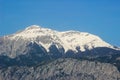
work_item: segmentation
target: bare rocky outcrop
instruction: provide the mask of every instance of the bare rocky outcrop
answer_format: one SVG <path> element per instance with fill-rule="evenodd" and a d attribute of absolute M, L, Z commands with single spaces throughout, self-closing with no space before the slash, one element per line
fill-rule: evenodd
<path fill-rule="evenodd" d="M 53 61 L 48 64 L 40 65 L 29 67 L 9 67 L 5 69 L 1 69 L 0 72 L 0 79 L 3 80 L 120 80 L 120 73 L 115 66 L 112 65 L 107 63 L 103 63 L 87 61 L 87 60 L 82 61 L 75 59 L 68 58 L 64 59 L 60 59 Z"/>

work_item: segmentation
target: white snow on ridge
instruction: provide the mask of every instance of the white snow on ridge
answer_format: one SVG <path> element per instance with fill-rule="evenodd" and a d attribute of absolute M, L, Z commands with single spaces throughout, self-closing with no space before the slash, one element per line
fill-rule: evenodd
<path fill-rule="evenodd" d="M 76 48 L 77 47 L 79 46 L 81 51 L 85 51 L 85 46 L 86 46 L 90 49 L 97 47 L 107 47 L 112 48 L 114 47 L 104 41 L 100 38 L 99 37 L 92 34 L 91 34 L 84 32 L 74 31 L 70 31 L 60 32 L 46 28 L 43 28 L 36 25 L 34 25 L 27 27 L 27 28 L 19 33 L 13 34 L 14 35 L 9 37 L 10 39 L 14 39 L 17 40 L 19 38 L 31 41 L 36 41 L 38 36 L 39 38 L 40 36 L 39 40 L 40 39 L 38 43 L 42 45 L 42 46 L 46 48 L 47 52 L 48 50 L 48 49 L 52 43 L 56 43 L 56 45 L 60 44 L 61 45 L 64 47 L 65 51 L 69 50 L 70 49 L 76 51 L 77 51 Z M 50 42 L 46 44 L 47 43 L 44 43 L 44 41 Z M 46 37 L 44 36 L 48 36 L 49 38 L 49 39 Z M 42 42 L 42 38 L 44 39 Z"/>
<path fill-rule="evenodd" d="M 32 25 L 28 27 L 24 30 L 27 30 L 36 29 L 40 29 L 40 26 L 36 25 Z"/>
<path fill-rule="evenodd" d="M 29 27 L 28 27 L 20 33 L 16 34 L 13 34 L 15 35 L 10 38 L 13 39 L 17 39 L 15 38 L 20 37 L 24 39 L 33 39 L 39 36 L 48 35 L 54 34 L 54 31 L 50 30 L 52 29 L 42 28 L 38 26 L 34 25 Z"/>
<path fill-rule="evenodd" d="M 61 34 L 61 38 L 64 42 L 66 44 L 72 47 L 69 49 L 76 50 L 76 46 L 80 46 L 82 52 L 83 51 L 86 49 L 84 48 L 86 44 L 90 50 L 91 49 L 94 47 L 111 47 L 111 48 L 113 47 L 109 44 L 105 42 L 98 37 L 94 35 L 88 33 L 82 32 L 76 32 L 70 31 L 72 32 L 68 31 L 66 32 L 62 32 Z"/>

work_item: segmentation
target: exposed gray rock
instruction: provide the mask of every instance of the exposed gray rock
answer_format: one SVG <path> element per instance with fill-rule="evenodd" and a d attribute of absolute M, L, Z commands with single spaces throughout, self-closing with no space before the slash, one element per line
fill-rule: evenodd
<path fill-rule="evenodd" d="M 120 73 L 115 66 L 112 65 L 107 63 L 92 62 L 88 61 L 82 61 L 75 59 L 65 58 L 67 59 L 59 59 L 49 63 L 49 64 L 33 66 L 34 67 L 9 67 L 5 69 L 5 68 L 0 70 L 0 80 L 120 80 Z"/>
<path fill-rule="evenodd" d="M 26 54 L 26 52 L 25 52 L 27 48 L 27 46 L 30 42 L 19 38 L 18 40 L 11 40 L 6 37 L 2 37 L 0 40 L 1 45 L 0 46 L 0 55 L 4 55 L 8 56 L 12 58 L 16 58 L 14 57 L 24 54 Z"/>

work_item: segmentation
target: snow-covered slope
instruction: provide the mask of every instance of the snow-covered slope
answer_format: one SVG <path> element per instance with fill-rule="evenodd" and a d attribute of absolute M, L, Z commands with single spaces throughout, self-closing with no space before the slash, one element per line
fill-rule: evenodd
<path fill-rule="evenodd" d="M 16 40 L 21 39 L 27 40 L 33 42 L 34 42 L 34 41 L 40 44 L 48 51 L 49 51 L 48 47 L 49 49 L 50 45 L 55 44 L 58 48 L 62 46 L 65 50 L 66 51 L 70 49 L 77 52 L 76 46 L 77 48 L 78 46 L 81 51 L 85 51 L 85 48 L 92 49 L 92 48 L 101 47 L 107 47 L 112 48 L 114 47 L 102 40 L 102 39 L 95 35 L 89 33 L 83 32 L 73 31 L 69 31 L 61 32 L 53 30 L 47 28 L 43 28 L 39 26 L 35 25 L 33 25 L 26 28 L 26 29 L 20 32 L 16 33 L 11 36 L 5 36 L 12 40 Z"/>

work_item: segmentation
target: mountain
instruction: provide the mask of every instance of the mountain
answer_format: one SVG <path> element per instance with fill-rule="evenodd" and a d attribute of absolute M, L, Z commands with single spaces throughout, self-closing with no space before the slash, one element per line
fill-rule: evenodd
<path fill-rule="evenodd" d="M 0 37 L 0 76 L 1 80 L 9 80 L 9 78 L 12 80 L 63 80 L 70 79 L 74 80 L 78 80 L 79 78 L 85 80 L 108 80 L 106 79 L 113 80 L 120 80 L 120 76 L 115 76 L 120 74 L 120 48 L 113 46 L 108 43 L 104 41 L 99 37 L 95 35 L 86 32 L 72 31 L 74 30 L 61 32 L 54 30 L 50 29 L 41 27 L 37 25 L 32 25 L 23 30 L 10 35 L 5 35 L 7 36 Z M 87 63 L 85 66 L 84 65 L 85 69 L 83 70 L 93 70 L 89 72 L 86 71 L 78 72 L 74 74 L 68 74 L 68 76 L 65 76 L 68 73 L 66 72 L 67 68 L 66 66 L 67 64 L 71 71 L 76 72 L 77 70 L 80 71 L 83 69 L 81 67 L 81 70 L 78 69 L 74 71 L 74 68 L 70 65 L 68 64 L 72 63 L 77 64 L 78 68 L 84 64 L 79 65 L 78 62 L 79 64 L 79 61 Z M 64 68 L 65 72 L 64 70 L 63 73 L 60 72 L 56 73 L 52 73 L 57 71 L 55 67 L 51 73 L 51 70 L 52 66 L 56 67 L 56 65 L 63 66 L 60 68 L 56 68 L 59 69 Z M 51 75 L 49 75 L 48 71 L 43 71 L 37 72 L 42 66 L 43 70 L 45 70 L 49 68 L 45 66 L 51 66 L 49 67 Z M 99 63 L 97 64 L 98 66 L 100 63 L 99 70 L 96 66 L 94 71 L 91 65 L 94 64 Z M 107 68 L 111 68 L 108 71 L 111 73 L 107 73 L 107 69 Z M 61 64 L 57 63 L 60 60 L 62 60 Z M 105 68 L 102 72 L 101 70 L 104 66 Z M 30 71 L 32 67 L 33 69 L 34 67 L 34 71 Z M 88 69 L 86 65 L 91 66 Z M 34 79 L 33 79 L 29 76 L 34 76 Z M 105 73 L 106 76 L 102 76 L 104 75 L 101 73 Z M 46 73 L 47 74 L 42 77 L 41 76 Z M 27 70 L 31 72 L 26 73 Z M 60 77 L 58 76 L 62 76 L 62 78 Z M 66 62 L 71 61 L 68 63 Z M 16 74 L 11 74 L 14 73 Z M 97 76 L 95 75 L 98 74 Z M 116 75 L 111 75 L 114 74 Z"/>
<path fill-rule="evenodd" d="M 27 52 L 26 48 L 27 48 L 26 46 L 31 43 L 33 43 L 34 45 L 34 43 L 38 44 L 38 45 L 43 47 L 47 52 L 50 52 L 50 49 L 49 49 L 53 44 L 58 50 L 59 51 L 63 52 L 61 53 L 65 53 L 70 50 L 71 50 L 76 53 L 81 51 L 82 52 L 86 51 L 86 49 L 91 50 L 95 48 L 101 47 L 105 47 L 110 48 L 116 50 L 119 48 L 115 48 L 111 45 L 107 43 L 97 36 L 95 36 L 95 35 L 83 32 L 74 31 L 70 31 L 60 32 L 53 30 L 45 28 L 40 27 L 35 25 L 31 25 L 33 26 L 28 27 L 24 30 L 11 35 L 5 36 L 1 38 L 0 39 L 0 45 L 1 43 L 0 50 L 1 48 L 0 53 L 1 55 L 6 55 L 12 58 L 14 58 L 19 55 L 24 54 L 28 53 Z M 64 50 L 62 51 L 61 51 L 61 47 Z"/>
<path fill-rule="evenodd" d="M 70 31 L 60 32 L 53 30 L 45 28 L 42 28 L 38 26 L 34 25 L 33 25 L 29 27 L 28 27 L 24 30 L 18 33 L 14 34 L 13 35 L 13 36 L 8 37 L 9 39 L 14 40 L 23 39 L 23 40 L 34 41 L 38 42 L 40 44 L 45 47 L 45 49 L 49 51 L 49 49 L 47 49 L 51 46 L 50 45 L 54 43 L 54 45 L 55 43 L 58 48 L 60 44 L 62 46 L 63 46 L 65 50 L 66 51 L 70 49 L 74 51 L 78 51 L 76 49 L 76 47 L 80 47 L 81 52 L 82 51 L 86 51 L 85 50 L 84 46 L 87 45 L 89 49 L 91 49 L 95 47 L 107 47 L 114 48 L 111 45 L 105 42 L 97 36 L 87 33 L 83 32 L 74 31 Z"/>

